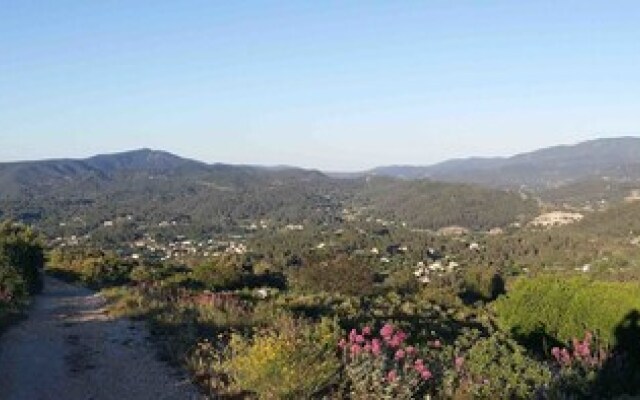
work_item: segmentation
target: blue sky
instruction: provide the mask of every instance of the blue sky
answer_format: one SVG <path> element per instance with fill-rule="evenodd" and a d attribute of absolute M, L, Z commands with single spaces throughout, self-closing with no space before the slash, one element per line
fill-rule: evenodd
<path fill-rule="evenodd" d="M 639 135 L 640 127 L 640 2 L 636 1 L 334 1 L 270 1 L 57 0 L 0 0 L 0 157 L 1 161 L 58 157 L 77 157 L 142 147 L 162 149 L 210 162 L 296 165 L 331 170 L 357 170 L 385 164 L 428 164 L 452 157 L 476 155 L 504 155 L 550 145 L 606 136 Z"/>

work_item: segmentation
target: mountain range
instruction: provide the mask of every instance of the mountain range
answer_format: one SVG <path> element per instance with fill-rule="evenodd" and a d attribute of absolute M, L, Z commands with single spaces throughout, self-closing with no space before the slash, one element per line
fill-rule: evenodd
<path fill-rule="evenodd" d="M 180 157 L 167 152 L 147 149 L 96 156 L 80 160 L 69 159 L 0 163 L 0 217 L 17 219 L 36 225 L 51 234 L 80 233 L 100 228 L 104 221 L 132 214 L 137 225 L 156 226 L 163 221 L 175 221 L 200 231 L 224 230 L 264 218 L 285 223 L 329 224 L 343 220 L 345 210 L 365 210 L 371 217 L 411 222 L 415 227 L 433 229 L 455 225 L 484 230 L 529 218 L 537 213 L 537 205 L 532 195 L 562 203 L 568 199 L 583 201 L 599 200 L 605 196 L 622 200 L 640 178 L 640 138 L 628 138 L 590 140 L 573 146 L 558 146 L 505 158 L 476 158 L 453 160 L 427 167 L 409 166 L 382 167 L 341 180 L 319 171 L 287 167 L 273 167 L 209 164 Z"/>
<path fill-rule="evenodd" d="M 535 190 L 553 188 L 588 179 L 604 178 L 619 181 L 636 181 L 640 179 L 640 137 L 622 137 L 591 140 L 573 145 L 556 146 L 507 157 L 454 159 L 428 166 L 385 166 L 366 171 L 362 175 L 386 176 L 405 179 L 419 179 L 426 178 L 442 181 L 471 183 L 496 187 L 525 187 Z"/>

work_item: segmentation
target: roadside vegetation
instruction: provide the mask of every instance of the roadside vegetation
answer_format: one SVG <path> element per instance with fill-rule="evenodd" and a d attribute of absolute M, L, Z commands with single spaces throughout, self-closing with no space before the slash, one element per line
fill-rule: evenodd
<path fill-rule="evenodd" d="M 10 222 L 2 222 L 0 226 L 0 332 L 11 322 L 20 316 L 28 304 L 31 296 L 41 291 L 43 287 L 42 270 L 44 263 L 44 250 L 40 239 L 34 231 L 23 225 Z"/>
<path fill-rule="evenodd" d="M 636 236 L 627 220 L 597 215 L 569 226 L 543 229 L 530 226 L 496 234 L 476 232 L 453 236 L 366 221 L 294 231 L 256 231 L 246 238 L 247 252 L 223 251 L 214 255 L 161 261 L 125 259 L 110 251 L 87 248 L 56 248 L 51 254 L 48 270 L 103 290 L 113 315 L 146 320 L 163 359 L 187 369 L 205 393 L 214 398 L 326 398 L 451 399 L 486 398 L 498 393 L 505 398 L 520 399 L 538 398 L 553 399 L 610 398 L 640 393 L 637 339 L 640 335 L 638 247 L 630 241 Z M 619 212 L 638 212 L 625 205 Z"/>
<path fill-rule="evenodd" d="M 640 394 L 640 349 L 636 348 L 640 334 L 640 203 L 632 202 L 585 214 L 580 221 L 561 226 L 536 226 L 528 224 L 530 203 L 508 194 L 476 193 L 477 209 L 452 209 L 443 213 L 443 223 L 479 221 L 477 226 L 433 230 L 414 227 L 412 206 L 395 214 L 386 212 L 380 186 L 403 193 L 403 184 L 380 180 L 364 191 L 371 203 L 366 206 L 322 204 L 322 197 L 312 197 L 316 207 L 306 211 L 317 219 L 250 218 L 251 211 L 231 229 L 195 231 L 189 237 L 183 229 L 189 222 L 178 219 L 162 228 L 137 223 L 135 217 L 122 216 L 81 236 L 62 236 L 47 241 L 47 273 L 101 291 L 107 297 L 111 315 L 145 320 L 162 358 L 189 371 L 195 382 L 212 398 L 323 398 L 454 399 L 487 398 L 497 393 L 510 399 L 588 399 Z M 41 286 L 39 268 L 45 260 L 38 236 L 26 226 L 4 223 L 0 239 L 2 319 L 17 315 Z M 410 185 L 437 210 L 438 200 L 473 193 L 474 188 L 445 186 L 428 195 L 432 183 Z M 502 220 L 493 214 L 477 217 L 494 202 L 505 205 L 509 218 Z M 459 215 L 455 221 L 444 215 Z"/>

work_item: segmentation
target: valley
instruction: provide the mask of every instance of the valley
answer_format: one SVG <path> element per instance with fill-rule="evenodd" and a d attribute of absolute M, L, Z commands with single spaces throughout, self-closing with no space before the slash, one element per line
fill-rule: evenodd
<path fill-rule="evenodd" d="M 39 260 L 46 272 L 44 295 L 37 295 L 37 285 L 26 293 L 10 268 L 4 272 L 4 322 L 22 311 L 32 292 L 36 302 L 30 318 L 5 334 L 8 343 L 38 321 L 42 302 L 53 296 L 49 290 L 76 290 L 56 279 L 97 290 L 105 302 L 100 321 L 121 324 L 141 320 L 150 336 L 141 348 L 189 374 L 201 397 L 334 398 L 386 391 L 406 390 L 413 394 L 447 399 L 460 392 L 479 396 L 500 391 L 516 398 L 527 398 L 544 387 L 548 396 L 637 391 L 633 358 L 617 359 L 635 346 L 619 333 L 637 326 L 629 320 L 640 305 L 634 295 L 640 275 L 640 203 L 634 201 L 638 185 L 631 176 L 605 180 L 597 174 L 565 185 L 535 189 L 522 184 L 507 189 L 489 185 L 374 176 L 334 178 L 317 171 L 206 164 L 150 149 L 90 158 L 0 165 L 0 208 L 3 217 L 14 220 L 4 224 L 0 249 L 5 261 L 31 269 L 30 259 Z M 357 386 L 376 375 L 359 375 L 362 367 L 370 374 L 387 373 L 419 360 L 421 365 L 408 371 L 401 386 Z M 85 325 L 63 320 L 57 323 L 61 332 Z M 109 361 L 98 355 L 91 365 Z M 5 348 L 20 349 L 21 344 L 5 344 Z M 17 254 L 32 254 L 29 259 L 15 258 Z M 568 365 L 558 351 L 573 360 Z M 7 377 L 4 386 L 20 378 Z"/>

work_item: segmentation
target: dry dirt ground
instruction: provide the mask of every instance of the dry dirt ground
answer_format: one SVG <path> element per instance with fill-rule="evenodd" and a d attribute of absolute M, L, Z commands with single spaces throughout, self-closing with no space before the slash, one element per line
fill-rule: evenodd
<path fill-rule="evenodd" d="M 36 298 L 27 318 L 4 333 L 0 339 L 0 400 L 122 400 L 133 399 L 166 400 L 188 400 L 200 398 L 196 390 L 185 377 L 157 359 L 152 345 L 148 343 L 146 330 L 142 324 L 124 319 L 111 319 L 106 315 L 104 307 L 105 301 L 101 296 L 85 289 L 76 287 L 51 278 L 46 278 L 44 292 Z"/>

